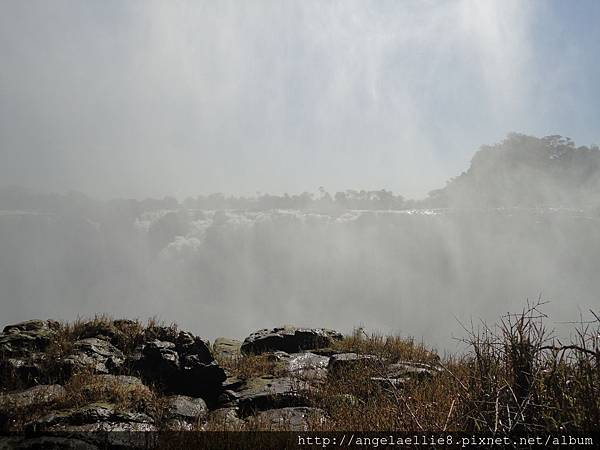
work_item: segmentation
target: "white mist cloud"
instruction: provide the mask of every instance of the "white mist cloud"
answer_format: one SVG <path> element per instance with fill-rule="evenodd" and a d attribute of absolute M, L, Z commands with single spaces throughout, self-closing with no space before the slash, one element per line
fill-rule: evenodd
<path fill-rule="evenodd" d="M 464 0 L 453 2 L 430 1 L 380 2 L 345 1 L 251 2 L 228 1 L 212 2 L 4 2 L 0 8 L 0 48 L 4 65 L 0 79 L 0 154 L 4 162 L 0 174 L 5 182 L 53 190 L 77 189 L 99 196 L 193 195 L 204 192 L 253 193 L 313 190 L 322 185 L 331 190 L 351 188 L 388 188 L 409 196 L 424 194 L 464 167 L 479 144 L 495 141 L 512 129 L 535 132 L 541 127 L 534 110 L 554 111 L 536 85 L 545 61 L 536 56 L 535 25 L 546 9 L 538 4 L 515 1 L 487 2 Z M 554 83 L 576 75 L 565 70 Z"/>

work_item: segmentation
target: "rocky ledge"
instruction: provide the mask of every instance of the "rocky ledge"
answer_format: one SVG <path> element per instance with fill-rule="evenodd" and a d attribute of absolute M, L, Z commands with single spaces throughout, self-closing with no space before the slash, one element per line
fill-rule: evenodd
<path fill-rule="evenodd" d="M 0 394 L 0 430 L 68 433 L 68 437 L 51 437 L 61 445 L 81 444 L 82 448 L 95 448 L 92 431 L 217 430 L 283 429 L 288 430 L 322 429 L 330 418 L 326 405 L 332 403 L 317 400 L 334 394 L 327 386 L 358 372 L 366 375 L 372 389 L 386 390 L 400 389 L 407 383 L 427 381 L 438 373 L 433 354 L 429 363 L 399 360 L 382 355 L 349 352 L 341 333 L 328 329 L 287 326 L 253 332 L 243 342 L 219 337 L 213 343 L 175 327 L 152 324 L 145 326 L 136 321 L 96 319 L 67 326 L 51 320 L 34 320 L 6 326 L 0 336 L 0 376 L 3 388 Z M 336 392 L 337 401 L 351 406 L 362 400 L 350 393 Z M 34 445 L 30 438 L 15 443 L 16 448 Z"/>

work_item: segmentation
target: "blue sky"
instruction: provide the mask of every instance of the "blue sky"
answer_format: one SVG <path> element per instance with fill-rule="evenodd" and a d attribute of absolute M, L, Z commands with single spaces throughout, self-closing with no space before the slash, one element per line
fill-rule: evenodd
<path fill-rule="evenodd" d="M 31 1 L 5 0 L 0 3 L 0 178 L 3 184 L 18 184 L 45 191 L 79 190 L 98 197 L 175 195 L 180 197 L 218 191 L 239 194 L 315 191 L 320 185 L 329 190 L 386 188 L 410 197 L 420 197 L 468 167 L 469 160 L 480 145 L 497 142 L 511 130 L 536 135 L 563 134 L 583 145 L 600 144 L 599 32 L 600 1 L 520 1 L 265 1 L 174 2 L 148 1 Z"/>

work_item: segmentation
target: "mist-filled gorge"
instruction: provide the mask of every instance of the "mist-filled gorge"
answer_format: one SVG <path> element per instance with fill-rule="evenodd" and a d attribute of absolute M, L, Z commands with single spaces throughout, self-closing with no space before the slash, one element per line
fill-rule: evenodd
<path fill-rule="evenodd" d="M 453 336 L 461 337 L 461 325 L 482 319 L 492 321 L 504 313 L 521 310 L 527 299 L 551 301 L 544 309 L 554 322 L 574 321 L 596 304 L 600 280 L 595 275 L 600 262 L 600 233 L 597 197 L 599 151 L 554 138 L 539 139 L 513 134 L 496 147 L 480 150 L 468 172 L 422 201 L 406 200 L 387 191 L 303 194 L 239 199 L 216 195 L 184 199 L 94 201 L 80 194 L 38 195 L 15 188 L 2 190 L 0 224 L 2 297 L 11 302 L 3 314 L 8 322 L 35 316 L 72 318 L 100 313 L 129 317 L 156 316 L 202 332 L 211 339 L 223 334 L 242 338 L 249 330 L 286 324 L 329 326 L 347 332 L 360 325 L 368 330 L 412 336 L 443 349 L 454 349 Z M 460 180 L 463 189 L 456 195 L 454 187 Z"/>

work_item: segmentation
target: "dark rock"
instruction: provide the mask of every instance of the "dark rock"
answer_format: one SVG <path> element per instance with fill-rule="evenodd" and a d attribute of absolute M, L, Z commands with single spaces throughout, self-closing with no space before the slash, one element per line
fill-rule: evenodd
<path fill-rule="evenodd" d="M 178 335 L 176 341 L 176 347 L 179 354 L 183 356 L 192 355 L 196 356 L 201 362 L 209 362 L 213 360 L 213 356 L 208 341 L 202 339 L 188 332 L 181 331 Z"/>
<path fill-rule="evenodd" d="M 324 410 L 318 408 L 308 407 L 285 407 L 287 408 L 274 409 L 260 412 L 253 418 L 262 425 L 274 429 L 278 429 L 294 431 L 307 431 L 311 424 L 322 424 L 326 419 L 326 414 Z"/>
<path fill-rule="evenodd" d="M 0 336 L 0 354 L 7 356 L 20 356 L 27 355 L 33 352 L 37 352 L 46 350 L 56 333 L 59 327 L 58 322 L 47 320 L 32 320 L 24 322 L 6 326 Z"/>
<path fill-rule="evenodd" d="M 308 399 L 305 394 L 306 388 L 295 379 L 285 377 L 277 378 L 270 376 L 263 376 L 246 380 L 243 386 L 236 391 L 240 413 L 243 417 L 249 415 L 256 411 L 277 408 L 292 406 L 304 406 L 308 404 Z"/>
<path fill-rule="evenodd" d="M 109 342 L 105 340 L 96 338 L 87 338 L 76 341 L 73 346 L 73 351 L 63 361 L 63 367 L 70 373 L 86 368 L 90 368 L 97 373 L 109 373 L 117 371 L 124 364 L 125 360 L 123 353 Z"/>
<path fill-rule="evenodd" d="M 0 409 L 11 408 L 26 408 L 34 406 L 41 406 L 50 404 L 62 398 L 66 394 L 66 390 L 61 385 L 39 385 L 20 392 L 16 392 L 0 395 L 0 405 L 2 405 Z"/>
<path fill-rule="evenodd" d="M 213 351 L 216 356 L 223 358 L 232 358 L 240 356 L 241 352 L 241 347 L 242 343 L 237 340 L 220 337 L 214 341 L 213 346 Z"/>
<path fill-rule="evenodd" d="M 264 329 L 253 333 L 245 339 L 241 347 L 241 352 L 245 354 L 257 354 L 267 352 L 280 350 L 290 353 L 294 353 L 306 350 L 316 349 L 330 346 L 334 340 L 340 340 L 344 337 L 339 333 L 333 330 L 318 328 L 298 328 L 290 326 L 271 329 Z"/>
<path fill-rule="evenodd" d="M 26 387 L 41 383 L 50 375 L 46 369 L 47 356 L 42 353 L 30 353 L 29 355 L 18 357 L 13 357 L 0 360 L 0 378 L 7 380 L 13 380 L 17 382 L 18 387 Z"/>
<path fill-rule="evenodd" d="M 80 439 L 66 437 L 52 436 L 39 436 L 41 437 L 29 438 L 20 438 L 13 443 L 5 447 L 2 444 L 2 438 L 0 438 L 0 449 L 31 450 L 97 450 L 100 448 L 93 444 Z"/>
<path fill-rule="evenodd" d="M 208 416 L 208 408 L 204 400 L 200 398 L 193 398 L 188 396 L 176 395 L 168 398 L 164 418 L 166 422 L 166 427 L 171 430 L 193 430 L 194 426 L 205 422 Z"/>
<path fill-rule="evenodd" d="M 188 333 L 181 332 L 177 338 L 177 343 L 156 340 L 146 343 L 141 352 L 133 362 L 134 369 L 139 373 L 144 380 L 159 384 L 168 392 L 188 395 L 205 398 L 212 397 L 216 398 L 220 393 L 221 384 L 226 378 L 225 372 L 215 361 L 206 342 Z"/>

